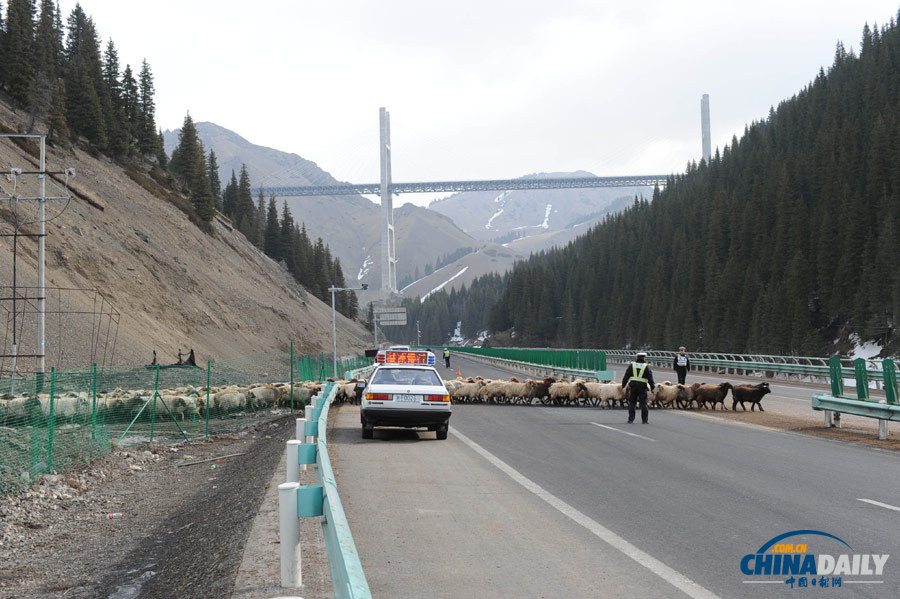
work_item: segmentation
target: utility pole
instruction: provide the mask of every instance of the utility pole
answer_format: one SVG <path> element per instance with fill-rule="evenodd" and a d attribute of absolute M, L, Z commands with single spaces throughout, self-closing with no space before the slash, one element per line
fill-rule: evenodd
<path fill-rule="evenodd" d="M 416 321 L 417 333 L 417 341 L 416 345 L 419 346 L 421 345 L 420 340 L 420 335 L 419 320 Z"/>
<path fill-rule="evenodd" d="M 361 287 L 345 288 L 331 287 L 327 290 L 331 293 L 333 325 L 333 378 L 337 381 L 337 361 L 336 338 L 336 320 L 335 297 L 335 292 L 340 291 L 347 291 L 366 290 L 369 285 L 364 283 Z"/>
<path fill-rule="evenodd" d="M 37 269 L 38 282 L 37 299 L 38 303 L 36 353 L 30 357 L 37 357 L 39 361 L 36 371 L 39 379 L 46 371 L 45 300 L 46 296 L 45 273 L 46 201 L 51 200 L 71 200 L 73 196 L 47 197 L 46 192 L 46 174 L 65 175 L 66 191 L 69 179 L 75 177 L 75 168 L 68 168 L 60 172 L 46 172 L 46 134 L 0 134 L 0 137 L 13 138 L 30 138 L 39 140 L 40 153 L 39 171 L 26 172 L 19 168 L 11 168 L 10 174 L 16 184 L 21 175 L 37 175 L 39 180 L 39 197 L 20 197 L 14 192 L 8 193 L 11 206 L 17 201 L 37 201 L 39 205 L 38 226 L 38 260 Z M 16 334 L 16 264 L 14 258 L 13 287 L 12 293 L 13 309 L 13 335 L 12 354 L 4 357 L 12 357 L 11 393 L 14 392 L 14 384 L 18 352 Z M 19 231 L 22 226 L 36 223 L 34 221 L 20 223 L 16 222 L 13 234 L 14 244 L 13 252 L 15 258 Z"/>

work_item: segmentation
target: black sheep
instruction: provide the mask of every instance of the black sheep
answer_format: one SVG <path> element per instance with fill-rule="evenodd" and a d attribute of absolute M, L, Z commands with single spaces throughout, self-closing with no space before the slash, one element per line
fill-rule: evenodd
<path fill-rule="evenodd" d="M 768 382 L 763 382 L 756 385 L 743 384 L 734 386 L 732 390 L 733 403 L 732 410 L 735 410 L 738 402 L 746 412 L 745 401 L 750 402 L 751 406 L 751 411 L 754 411 L 755 406 L 760 406 L 760 411 L 764 411 L 760 402 L 764 395 L 771 392 Z"/>

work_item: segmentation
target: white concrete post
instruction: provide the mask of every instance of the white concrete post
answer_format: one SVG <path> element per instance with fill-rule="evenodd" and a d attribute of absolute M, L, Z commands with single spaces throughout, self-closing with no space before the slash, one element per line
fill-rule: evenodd
<path fill-rule="evenodd" d="M 300 521 L 298 515 L 298 506 L 297 495 L 300 483 L 294 482 L 288 482 L 278 485 L 279 503 L 279 535 L 281 559 L 281 587 L 286 588 L 299 588 L 302 584 L 300 534 Z"/>
<path fill-rule="evenodd" d="M 825 421 L 825 426 L 828 427 L 833 427 L 834 425 L 832 421 L 832 413 L 829 409 L 824 411 Z"/>
<path fill-rule="evenodd" d="M 302 418 L 296 418 L 296 426 L 295 439 L 302 441 L 306 440 L 305 439 L 305 429 L 306 417 Z"/>
<path fill-rule="evenodd" d="M 287 444 L 286 453 L 286 482 L 290 483 L 299 482 L 300 474 L 300 465 L 298 462 L 298 453 L 299 445 L 303 442 L 299 440 L 289 440 L 285 443 Z"/>
<path fill-rule="evenodd" d="M 879 419 L 879 440 L 887 440 L 888 436 L 887 425 L 887 419 Z"/>

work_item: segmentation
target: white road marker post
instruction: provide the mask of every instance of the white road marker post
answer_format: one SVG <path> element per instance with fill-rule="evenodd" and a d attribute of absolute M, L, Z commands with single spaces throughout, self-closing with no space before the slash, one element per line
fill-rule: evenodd
<path fill-rule="evenodd" d="M 300 466 L 298 458 L 298 450 L 302 441 L 298 440 L 288 440 L 286 443 L 286 482 L 291 483 L 299 482 L 300 474 Z"/>
<path fill-rule="evenodd" d="M 281 565 L 281 588 L 299 588 L 302 584 L 300 534 L 300 522 L 298 514 L 298 496 L 299 482 L 289 482 L 278 485 L 279 505 L 279 533 Z"/>
<path fill-rule="evenodd" d="M 306 418 L 296 418 L 296 426 L 295 439 L 301 443 L 306 442 L 305 427 L 307 421 Z M 300 471 L 306 471 L 307 469 L 306 464 L 300 464 Z"/>

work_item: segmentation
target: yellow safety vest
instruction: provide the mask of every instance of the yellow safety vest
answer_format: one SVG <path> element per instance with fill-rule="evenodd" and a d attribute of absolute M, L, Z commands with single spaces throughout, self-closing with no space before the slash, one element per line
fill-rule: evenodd
<path fill-rule="evenodd" d="M 629 382 L 637 382 L 648 383 L 648 379 L 644 378 L 644 373 L 648 365 L 647 363 L 643 363 L 634 362 L 632 365 L 632 375 L 629 380 Z"/>

